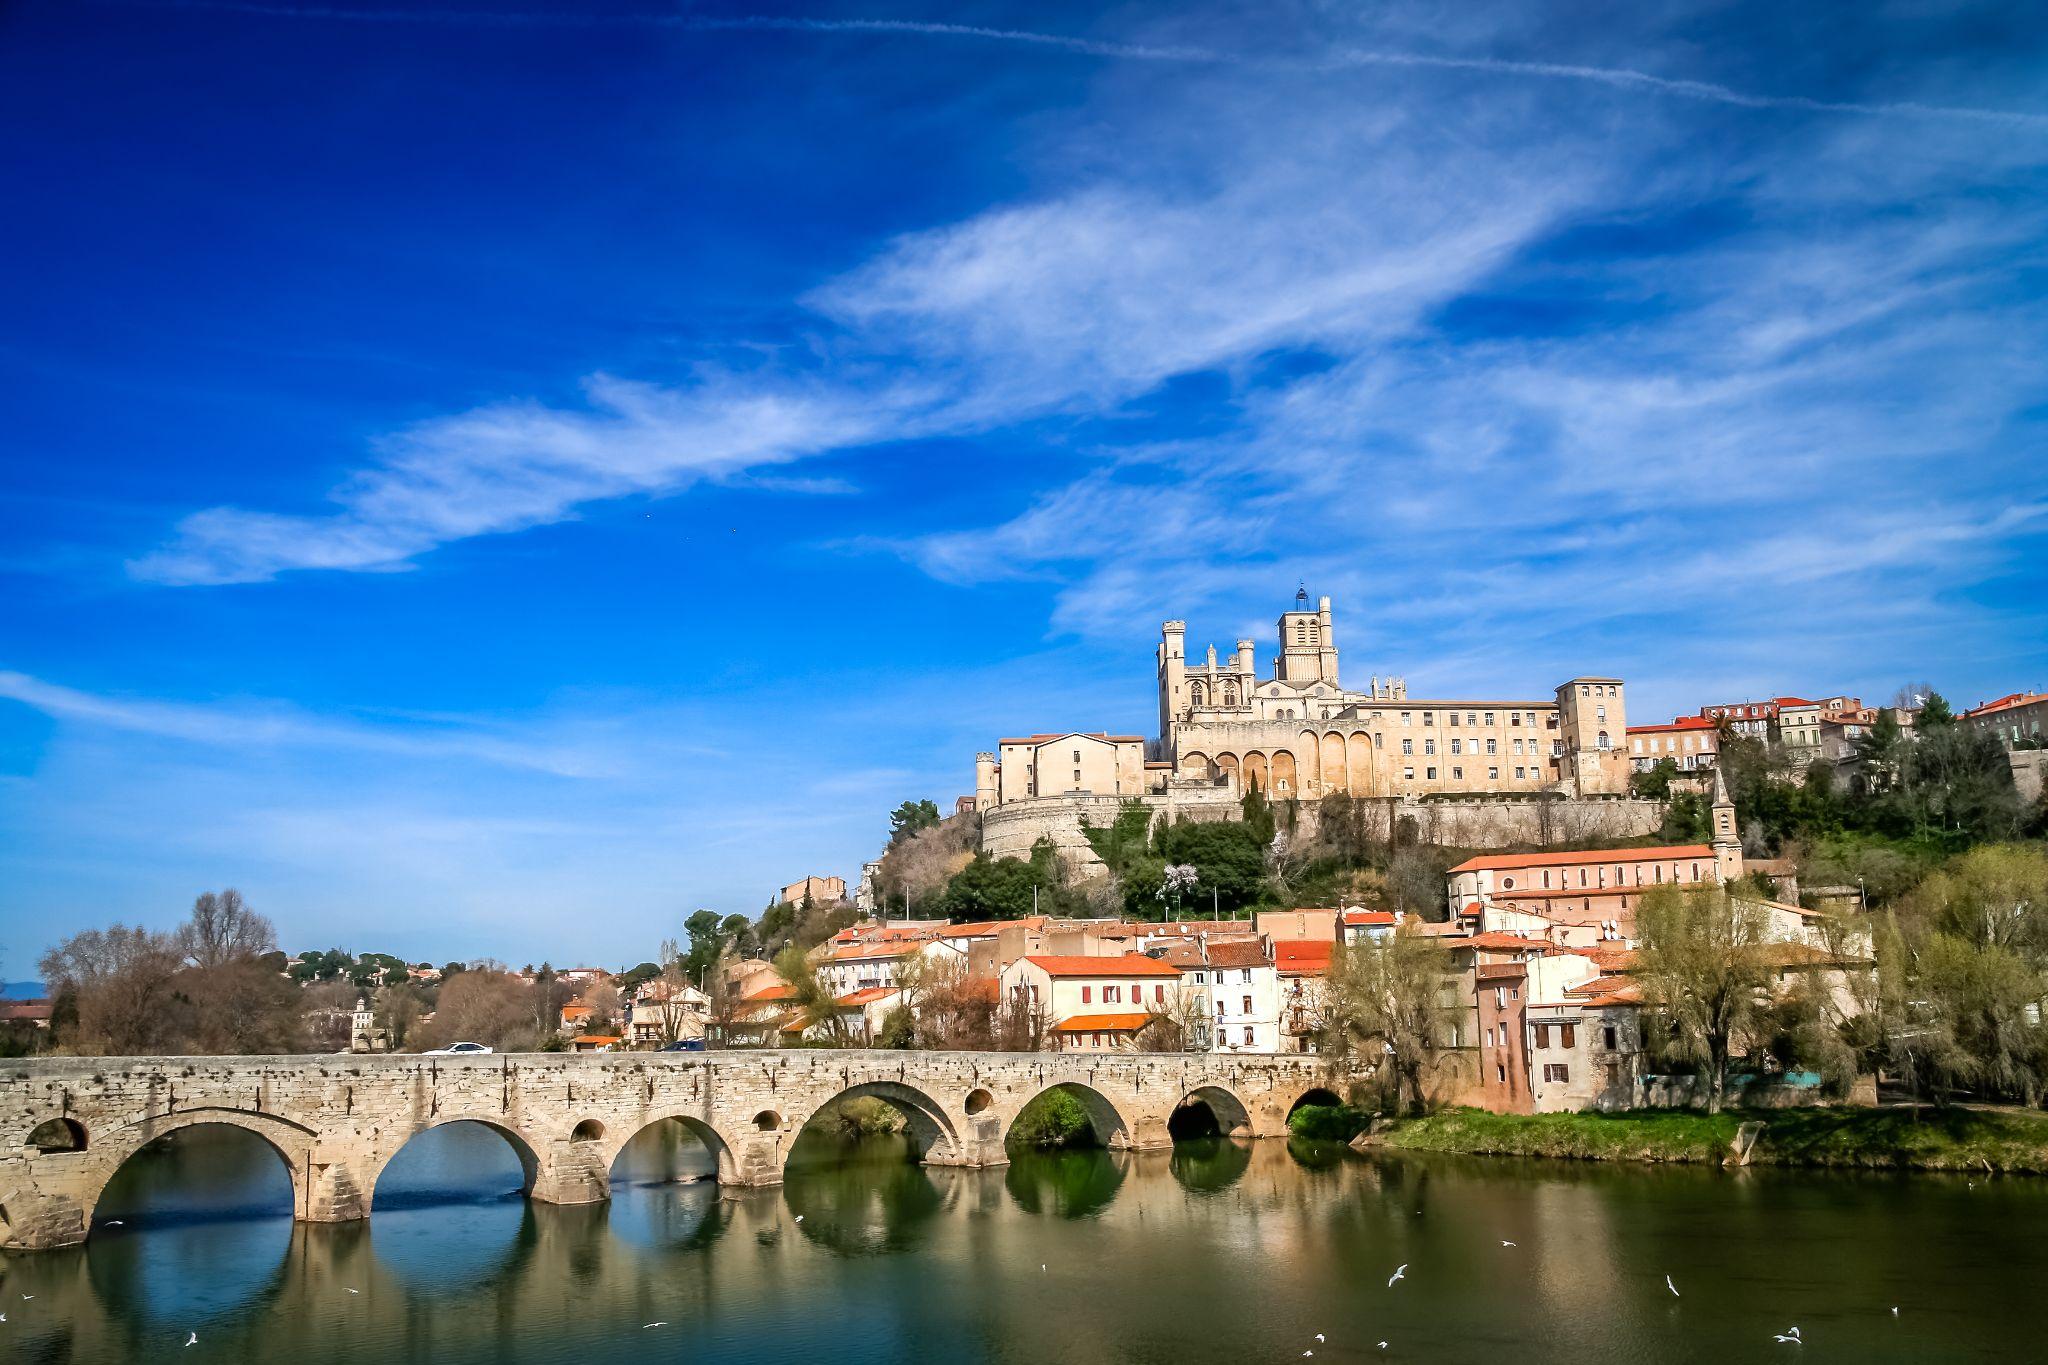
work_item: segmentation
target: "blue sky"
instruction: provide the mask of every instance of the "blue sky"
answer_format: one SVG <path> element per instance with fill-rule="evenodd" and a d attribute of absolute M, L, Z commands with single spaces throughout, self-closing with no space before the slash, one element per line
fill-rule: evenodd
<path fill-rule="evenodd" d="M 2048 38 L 2012 5 L 1528 4 L 812 7 L 23 2 L 0 9 L 0 246 L 11 266 L 0 317 L 0 965 L 17 976 L 55 935 L 117 918 L 169 924 L 201 889 L 237 884 L 295 947 L 638 961 L 694 907 L 755 911 L 776 883 L 810 871 L 856 873 L 899 799 L 968 791 L 974 750 L 1017 730 L 1154 726 L 1150 652 L 1162 617 L 1187 617 L 1192 641 L 1265 640 L 1298 580 L 1336 597 L 1347 676 L 1402 672 L 1419 693 L 1539 696 L 1576 671 L 1626 676 L 1639 721 L 1751 694 L 1891 691 L 1925 677 L 1965 703 L 2047 681 Z"/>

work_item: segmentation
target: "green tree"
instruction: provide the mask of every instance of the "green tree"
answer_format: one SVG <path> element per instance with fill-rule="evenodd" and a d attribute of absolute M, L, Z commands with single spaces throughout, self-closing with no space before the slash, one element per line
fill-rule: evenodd
<path fill-rule="evenodd" d="M 954 924 L 1023 917 L 1033 912 L 1034 894 L 1043 900 L 1047 871 L 1015 858 L 992 859 L 980 854 L 951 879 L 939 903 L 940 911 Z"/>
<path fill-rule="evenodd" d="M 1707 1086 L 1707 1111 L 1718 1114 L 1723 1103 L 1730 1054 L 1739 1041 L 1755 1033 L 1772 974 L 1766 950 L 1767 912 L 1759 904 L 1731 897 L 1725 888 L 1713 884 L 1682 888 L 1668 884 L 1647 890 L 1637 910 L 1638 945 L 1631 969 L 1644 994 L 1645 1034 L 1661 1055 L 1691 1065 Z"/>
<path fill-rule="evenodd" d="M 942 818 L 936 804 L 928 799 L 914 801 L 906 800 L 890 815 L 890 844 L 893 845 L 922 830 L 937 826 Z"/>
<path fill-rule="evenodd" d="M 1202 887 L 1210 892 L 1212 905 L 1221 912 L 1234 912 L 1258 901 L 1265 874 L 1265 846 L 1254 829 L 1236 820 L 1207 822 L 1179 822 L 1160 830 L 1159 853 L 1165 863 L 1193 865 Z"/>
<path fill-rule="evenodd" d="M 850 1040 L 847 1014 L 838 1007 L 836 999 L 803 949 L 793 945 L 778 953 L 773 964 L 778 976 L 791 989 L 790 1006 L 799 1015 L 805 1034 L 820 1033 L 834 1046 L 846 1046 Z"/>
<path fill-rule="evenodd" d="M 1630 777 L 1631 793 L 1638 797 L 1660 800 L 1670 799 L 1672 781 L 1680 775 L 1676 759 L 1665 757 L 1659 759 L 1646 771 L 1633 772 Z"/>

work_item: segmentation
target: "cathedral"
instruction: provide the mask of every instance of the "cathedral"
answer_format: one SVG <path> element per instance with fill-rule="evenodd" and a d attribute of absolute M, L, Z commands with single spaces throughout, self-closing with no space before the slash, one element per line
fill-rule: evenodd
<path fill-rule="evenodd" d="M 1304 588 L 1277 620 L 1277 651 L 1262 677 L 1254 640 L 1241 639 L 1228 657 L 1209 646 L 1200 662 L 1189 662 L 1184 621 L 1166 621 L 1157 651 L 1158 739 L 1098 732 L 1052 732 L 1002 739 L 997 750 L 977 755 L 974 807 L 983 810 L 1037 797 L 1131 797 L 1222 786 L 1240 793 L 1255 787 L 1275 799 L 1314 799 L 1334 793 L 1415 799 L 1556 794 L 1577 798 L 1628 794 L 1624 686 L 1616 677 L 1575 676 L 1544 699 L 1413 698 L 1403 678 L 1373 676 L 1363 691 L 1342 685 L 1330 598 L 1311 603 Z"/>
<path fill-rule="evenodd" d="M 1311 603 L 1304 588 L 1277 620 L 1278 646 L 1270 675 L 1261 678 L 1253 640 L 1240 640 L 1226 659 L 1212 645 L 1198 664 L 1187 659 L 1184 621 L 1165 621 L 1157 653 L 1160 736 L 1155 752 L 1181 778 L 1227 779 L 1242 789 L 1254 786 L 1277 799 L 1347 792 L 1360 796 L 1625 795 L 1628 789 L 1624 687 L 1619 678 L 1584 676 L 1564 682 L 1549 699 L 1413 698 L 1402 678 L 1374 676 L 1364 690 L 1346 689 L 1341 680 L 1330 598 Z"/>

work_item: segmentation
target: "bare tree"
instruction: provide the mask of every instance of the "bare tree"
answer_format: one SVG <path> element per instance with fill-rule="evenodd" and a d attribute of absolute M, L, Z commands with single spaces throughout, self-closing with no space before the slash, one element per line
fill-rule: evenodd
<path fill-rule="evenodd" d="M 270 921 L 247 906 L 240 892 L 232 887 L 220 893 L 207 892 L 196 898 L 189 921 L 177 931 L 177 945 L 191 963 L 204 970 L 218 967 L 255 958 L 276 949 L 275 931 Z"/>
<path fill-rule="evenodd" d="M 60 942 L 41 957 L 38 968 L 54 996 L 73 1000 L 78 1019 L 71 1037 L 61 1040 L 61 1045 L 75 1052 L 102 1055 L 132 1055 L 165 1052 L 180 1031 L 170 985 L 182 962 L 172 938 L 143 928 L 116 924 L 108 929 L 84 931 Z"/>

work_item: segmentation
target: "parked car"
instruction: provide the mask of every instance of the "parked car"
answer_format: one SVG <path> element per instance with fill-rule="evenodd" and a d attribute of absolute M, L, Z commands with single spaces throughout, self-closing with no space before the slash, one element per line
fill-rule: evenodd
<path fill-rule="evenodd" d="M 422 1055 L 435 1056 L 485 1055 L 494 1053 L 491 1047 L 471 1042 L 456 1042 L 444 1048 L 429 1050 Z"/>
<path fill-rule="evenodd" d="M 656 1051 L 665 1052 L 700 1052 L 706 1050 L 705 1040 L 701 1038 L 679 1040 L 662 1046 Z"/>

